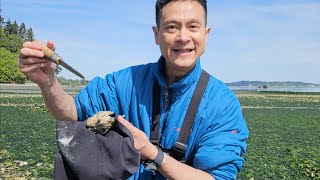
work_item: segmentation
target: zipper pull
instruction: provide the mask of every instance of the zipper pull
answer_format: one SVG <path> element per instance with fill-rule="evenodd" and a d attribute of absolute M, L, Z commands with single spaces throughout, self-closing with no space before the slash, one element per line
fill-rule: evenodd
<path fill-rule="evenodd" d="M 169 92 L 168 94 L 169 87 L 168 86 L 164 86 L 164 91 L 163 95 L 164 101 L 164 108 L 167 112 L 167 109 L 169 105 Z"/>

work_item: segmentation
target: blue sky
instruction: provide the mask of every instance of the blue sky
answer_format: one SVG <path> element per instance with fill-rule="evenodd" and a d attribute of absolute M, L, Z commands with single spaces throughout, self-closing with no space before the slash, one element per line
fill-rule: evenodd
<path fill-rule="evenodd" d="M 200 58 L 203 68 L 224 82 L 231 82 L 243 80 L 280 81 L 298 81 L 320 83 L 320 0 L 270 0 L 266 1 L 258 0 L 230 0 L 224 1 L 208 0 L 208 24 L 212 29 L 205 54 Z M 16 20 L 20 25 L 21 21 L 33 29 L 37 39 L 43 41 L 51 39 L 55 41 L 58 53 L 71 65 L 81 72 L 87 79 L 91 79 L 95 76 L 103 77 L 108 73 L 133 65 L 143 64 L 157 61 L 160 54 L 159 48 L 154 42 L 152 27 L 155 23 L 154 6 L 156 0 L 132 1 L 134 0 L 111 1 L 95 0 L 97 1 L 79 0 L 1 0 L 2 16 L 6 19 Z M 73 79 L 78 78 L 64 69 L 61 76 Z"/>

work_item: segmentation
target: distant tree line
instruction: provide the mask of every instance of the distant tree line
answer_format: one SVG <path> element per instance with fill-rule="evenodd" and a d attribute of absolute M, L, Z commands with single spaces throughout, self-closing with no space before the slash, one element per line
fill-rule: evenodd
<path fill-rule="evenodd" d="M 258 87 L 269 86 L 320 86 L 320 84 L 308 83 L 302 82 L 298 82 L 286 81 L 280 82 L 272 81 L 274 82 L 260 81 L 239 81 L 237 82 L 225 83 L 229 86 L 254 86 Z"/>
<path fill-rule="evenodd" d="M 0 83 L 14 82 L 17 83 L 24 83 L 28 80 L 23 74 L 18 67 L 17 55 L 22 46 L 23 42 L 30 41 L 34 41 L 35 37 L 32 28 L 27 28 L 24 22 L 19 25 L 15 19 L 13 22 L 9 19 L 6 22 L 0 14 Z M 56 72 L 58 75 L 61 71 L 61 67 L 57 67 Z"/>
<path fill-rule="evenodd" d="M 57 78 L 60 84 L 64 86 L 84 86 L 88 84 L 90 82 L 87 80 L 83 80 L 85 79 L 80 80 L 76 80 L 68 79 L 61 77 L 59 77 Z"/>
<path fill-rule="evenodd" d="M 34 41 L 34 34 L 32 28 L 26 28 L 26 26 L 22 21 L 21 25 L 18 25 L 17 21 L 15 19 L 12 23 L 10 19 L 9 18 L 6 22 L 0 15 L 0 25 L 1 23 L 0 38 L 1 40 L 0 47 L 2 47 L 13 53 L 18 53 L 19 49 L 20 51 L 21 46 L 24 41 Z"/>
<path fill-rule="evenodd" d="M 23 83 L 27 80 L 23 74 L 18 67 L 18 63 L 17 56 L 21 47 L 23 42 L 28 41 L 34 41 L 34 34 L 32 28 L 27 28 L 23 22 L 19 25 L 15 19 L 12 23 L 10 19 L 4 22 L 4 18 L 0 15 L 0 83 L 6 82 L 10 82 Z"/>

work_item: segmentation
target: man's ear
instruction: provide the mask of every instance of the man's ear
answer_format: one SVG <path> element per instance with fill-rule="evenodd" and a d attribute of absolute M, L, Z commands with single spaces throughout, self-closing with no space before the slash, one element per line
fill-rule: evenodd
<path fill-rule="evenodd" d="M 157 26 L 153 26 L 152 28 L 154 33 L 155 42 L 158 46 L 159 44 L 159 37 L 158 36 L 159 32 L 159 28 Z"/>
<path fill-rule="evenodd" d="M 205 34 L 206 38 L 205 36 L 206 40 L 205 38 L 207 44 L 208 37 L 211 30 L 212 29 L 208 27 L 207 29 L 206 27 L 206 36 Z"/>

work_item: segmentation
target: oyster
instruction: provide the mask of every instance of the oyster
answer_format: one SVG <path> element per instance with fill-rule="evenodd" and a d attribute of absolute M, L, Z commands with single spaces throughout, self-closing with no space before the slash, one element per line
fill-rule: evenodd
<path fill-rule="evenodd" d="M 87 119 L 86 126 L 86 127 L 92 131 L 96 132 L 100 134 L 105 135 L 112 126 L 114 125 L 116 116 L 114 112 L 110 111 L 100 111 L 93 116 Z"/>

